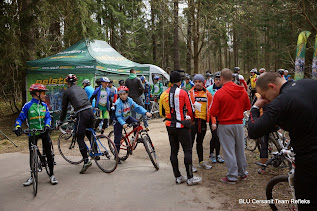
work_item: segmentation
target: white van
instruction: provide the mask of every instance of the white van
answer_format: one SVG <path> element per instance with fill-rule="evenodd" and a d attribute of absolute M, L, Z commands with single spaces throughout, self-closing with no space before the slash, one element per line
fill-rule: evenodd
<path fill-rule="evenodd" d="M 169 80 L 170 82 L 170 77 L 168 73 L 167 73 L 161 68 L 155 65 L 149 64 L 143 64 L 149 66 L 150 68 L 149 82 L 152 86 L 153 84 L 153 77 L 155 76 L 159 76 L 160 80 L 160 81 L 163 85 L 163 91 L 164 91 L 168 88 Z"/>

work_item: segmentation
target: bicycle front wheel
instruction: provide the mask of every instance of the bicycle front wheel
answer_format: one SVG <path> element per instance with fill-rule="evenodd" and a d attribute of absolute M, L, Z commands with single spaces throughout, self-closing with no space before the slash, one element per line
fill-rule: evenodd
<path fill-rule="evenodd" d="M 33 146 L 31 153 L 32 153 L 31 166 L 31 172 L 33 180 L 33 193 L 35 197 L 37 195 L 38 185 L 38 176 L 39 160 L 38 153 L 36 148 L 34 147 Z"/>
<path fill-rule="evenodd" d="M 143 140 L 144 146 L 146 150 L 146 152 L 147 152 L 152 163 L 156 170 L 159 170 L 159 165 L 156 154 L 155 149 L 151 140 L 148 134 L 144 134 L 146 135 L 143 135 Z"/>
<path fill-rule="evenodd" d="M 288 200 L 290 203 L 292 198 L 292 193 L 288 182 L 288 178 L 287 174 L 282 176 L 277 176 L 271 179 L 267 185 L 266 190 L 266 195 L 268 200 L 271 200 L 272 203 L 269 204 L 271 208 L 273 211 L 280 210 L 296 210 L 296 208 L 295 204 L 289 203 L 280 203 L 284 201 L 281 200 Z"/>
<path fill-rule="evenodd" d="M 80 152 L 78 144 L 76 139 L 74 136 L 70 136 L 67 132 L 66 134 L 61 134 L 58 139 L 58 148 L 61 155 L 66 161 L 72 164 L 76 164 L 75 165 L 79 164 L 84 161 Z"/>
<path fill-rule="evenodd" d="M 120 142 L 120 151 L 118 152 L 118 156 L 121 161 L 125 161 L 129 156 L 130 152 L 132 152 L 131 146 L 130 148 L 128 142 L 124 136 L 123 134 Z M 111 131 L 108 136 L 110 140 L 114 140 L 114 131 Z"/>
<path fill-rule="evenodd" d="M 96 136 L 97 140 L 98 153 L 95 153 L 95 161 L 97 165 L 102 171 L 106 173 L 110 173 L 114 171 L 117 167 L 118 162 L 119 160 L 117 151 L 115 146 L 113 142 L 107 136 L 101 135 L 100 136 Z"/>

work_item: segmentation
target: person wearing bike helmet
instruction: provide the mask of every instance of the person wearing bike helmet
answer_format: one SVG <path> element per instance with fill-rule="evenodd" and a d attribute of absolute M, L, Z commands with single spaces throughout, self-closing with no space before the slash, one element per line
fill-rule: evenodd
<path fill-rule="evenodd" d="M 102 77 L 101 80 L 101 85 L 97 88 L 95 90 L 93 94 L 90 99 L 90 103 L 91 102 L 95 99 L 96 100 L 95 107 L 99 109 L 100 109 L 99 116 L 99 120 L 98 118 L 95 124 L 95 131 L 100 124 L 102 120 L 103 121 L 102 130 L 101 129 L 101 134 L 103 134 L 105 129 L 108 127 L 108 123 L 110 116 L 109 112 L 112 104 L 111 102 L 110 93 L 111 92 L 109 87 L 108 86 L 109 82 L 110 84 L 110 80 L 106 77 Z"/>
<path fill-rule="evenodd" d="M 125 84 L 125 81 L 122 79 L 118 81 L 119 87 L 122 86 L 126 85 Z"/>
<path fill-rule="evenodd" d="M 93 87 L 89 86 L 92 84 L 90 84 L 90 80 L 88 79 L 84 79 L 82 83 L 85 91 L 86 91 L 88 98 L 89 99 L 90 99 L 94 91 Z M 95 106 L 95 100 L 93 100 L 92 105 Z"/>
<path fill-rule="evenodd" d="M 128 97 L 129 92 L 129 88 L 125 86 L 120 86 L 118 89 L 118 93 L 119 97 L 115 104 L 115 112 L 116 120 L 114 126 L 114 142 L 119 155 L 120 147 L 121 143 L 120 142 L 122 135 L 122 129 L 125 129 L 129 126 L 127 125 L 138 121 L 131 115 L 132 110 L 140 114 L 145 115 L 150 118 L 152 116 L 151 113 L 147 112 L 143 107 L 134 102 L 132 98 Z M 121 163 L 120 159 L 118 163 Z"/>
<path fill-rule="evenodd" d="M 284 71 L 286 70 L 282 69 L 278 69 L 278 71 L 277 72 L 282 76 L 280 77 L 284 77 Z"/>
<path fill-rule="evenodd" d="M 212 78 L 211 79 L 211 75 L 208 71 L 206 74 L 206 78 L 205 87 L 207 88 L 212 85 L 213 85 L 214 82 Z"/>
<path fill-rule="evenodd" d="M 22 123 L 26 120 L 28 126 L 30 130 L 35 129 L 45 130 L 45 132 L 34 136 L 36 145 L 40 137 L 42 139 L 43 151 L 47 156 L 47 160 L 50 174 L 50 183 L 54 185 L 58 183 L 58 182 L 54 175 L 54 158 L 51 150 L 52 148 L 52 144 L 48 128 L 49 129 L 51 126 L 51 122 L 52 120 L 50 115 L 49 110 L 45 102 L 44 103 L 47 89 L 43 84 L 32 84 L 29 89 L 29 91 L 32 97 L 32 100 L 26 103 L 23 107 L 19 116 L 15 122 L 15 127 L 14 131 L 17 136 L 20 136 L 22 132 Z M 23 183 L 24 187 L 33 184 L 33 180 L 32 175 L 27 181 Z M 33 137 L 29 136 L 29 150 L 31 151 L 31 142 Z M 30 168 L 31 168 L 31 153 L 30 152 Z"/>
<path fill-rule="evenodd" d="M 284 75 L 283 75 L 286 80 L 287 82 L 289 78 L 288 72 L 289 71 L 285 69 L 284 71 Z"/>
<path fill-rule="evenodd" d="M 260 75 L 264 73 L 265 72 L 266 72 L 265 68 L 262 68 L 259 70 L 260 74 Z"/>
<path fill-rule="evenodd" d="M 185 75 L 183 82 L 181 84 L 181 88 L 187 91 L 189 91 L 194 85 L 194 83 L 190 80 L 190 76 L 188 74 L 186 77 Z"/>
<path fill-rule="evenodd" d="M 157 75 L 153 77 L 153 85 L 151 85 L 151 95 L 153 96 L 157 96 L 159 98 L 163 91 L 163 85 L 160 81 L 159 83 L 159 75 L 158 77 Z"/>
<path fill-rule="evenodd" d="M 245 89 L 248 90 L 247 88 L 247 84 L 244 78 L 239 72 L 240 72 L 240 68 L 238 67 L 234 67 L 234 74 L 238 75 L 236 76 L 235 77 L 236 82 L 235 83 L 239 85 L 244 86 Z"/>
<path fill-rule="evenodd" d="M 212 133 L 212 137 L 210 141 L 210 153 L 209 158 L 212 163 L 224 163 L 224 161 L 222 158 L 220 154 L 220 145 L 219 138 L 217 132 L 217 128 L 219 123 L 217 120 L 216 127 L 211 124 L 209 124 L 211 133 Z M 208 91 L 214 96 L 217 91 L 221 88 L 222 88 L 222 85 L 220 77 L 221 76 L 220 72 L 216 72 L 215 75 L 214 81 L 214 85 L 207 88 Z M 209 122 L 212 122 L 212 119 L 210 119 Z M 214 157 L 214 151 L 216 152 Z"/>
<path fill-rule="evenodd" d="M 256 75 L 257 71 L 255 68 L 250 71 L 251 75 L 247 83 L 247 84 L 251 86 L 249 87 L 250 91 L 250 99 L 251 97 L 250 101 L 252 102 L 254 98 L 256 92 L 256 88 L 254 87 L 256 87 L 257 73 Z"/>
<path fill-rule="evenodd" d="M 74 131 L 78 143 L 79 149 L 82 155 L 84 162 L 84 164 L 80 172 L 80 173 L 84 173 L 92 164 L 88 157 L 86 145 L 84 141 L 85 134 L 91 142 L 91 132 L 86 130 L 88 128 L 93 128 L 94 117 L 94 113 L 90 102 L 84 89 L 77 85 L 77 77 L 73 74 L 69 74 L 66 78 L 68 89 L 64 92 L 63 96 L 62 105 L 62 109 L 58 126 L 62 124 L 66 117 L 69 102 L 74 109 L 76 115 L 76 119 Z"/>

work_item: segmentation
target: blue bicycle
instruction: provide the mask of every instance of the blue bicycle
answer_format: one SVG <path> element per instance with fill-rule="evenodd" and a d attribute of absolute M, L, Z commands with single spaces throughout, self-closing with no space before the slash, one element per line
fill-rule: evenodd
<path fill-rule="evenodd" d="M 96 132 L 91 128 L 86 129 L 90 131 L 92 135 L 91 140 L 91 144 L 87 138 L 85 138 L 85 143 L 87 147 L 88 151 L 88 155 L 95 161 L 97 165 L 103 172 L 108 173 L 113 172 L 116 168 L 119 160 L 117 151 L 113 142 L 110 138 L 104 135 L 96 135 Z M 74 118 L 70 118 L 63 124 L 62 124 L 60 128 L 61 134 L 58 139 L 58 148 L 61 155 L 67 162 L 77 165 L 83 162 L 83 159 L 78 146 L 77 139 L 72 129 L 72 126 L 74 122 Z M 66 127 L 69 130 L 65 130 Z"/>

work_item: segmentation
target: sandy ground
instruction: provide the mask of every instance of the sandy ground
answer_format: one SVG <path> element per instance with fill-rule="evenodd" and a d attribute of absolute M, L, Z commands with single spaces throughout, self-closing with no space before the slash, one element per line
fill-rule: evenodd
<path fill-rule="evenodd" d="M 48 178 L 45 172 L 39 173 L 39 188 L 37 197 L 33 197 L 32 191 L 32 187 L 22 187 L 22 183 L 29 177 L 28 166 L 28 154 L 19 152 L 0 154 L 0 167 L 1 171 L 0 176 L 0 210 L 93 210 L 104 210 L 108 209 L 121 210 L 233 210 L 235 203 L 230 203 L 231 199 L 216 188 L 212 187 L 209 181 L 211 179 L 219 181 L 216 183 L 225 189 L 228 185 L 219 182 L 220 177 L 213 178 L 212 175 L 214 169 L 208 170 L 199 169 L 197 176 L 202 176 L 203 180 L 202 184 L 195 186 L 187 186 L 186 184 L 176 185 L 169 160 L 170 150 L 167 133 L 161 118 L 157 120 L 151 120 L 149 133 L 157 152 L 160 165 L 159 171 L 155 170 L 148 157 L 143 146 L 139 145 L 132 155 L 111 174 L 103 173 L 95 164 L 83 175 L 79 174 L 82 165 L 73 165 L 69 164 L 60 156 L 54 140 L 54 145 L 56 157 L 55 175 L 59 181 L 58 185 L 52 186 L 49 182 Z M 205 149 L 204 157 L 208 160 L 208 152 L 209 148 L 210 132 L 208 132 L 204 143 Z M 185 171 L 183 161 L 183 151 L 179 152 L 179 162 L 181 171 L 185 176 Z M 197 155 L 194 148 L 193 159 L 197 164 Z M 217 164 L 220 169 L 224 170 L 224 164 Z"/>

